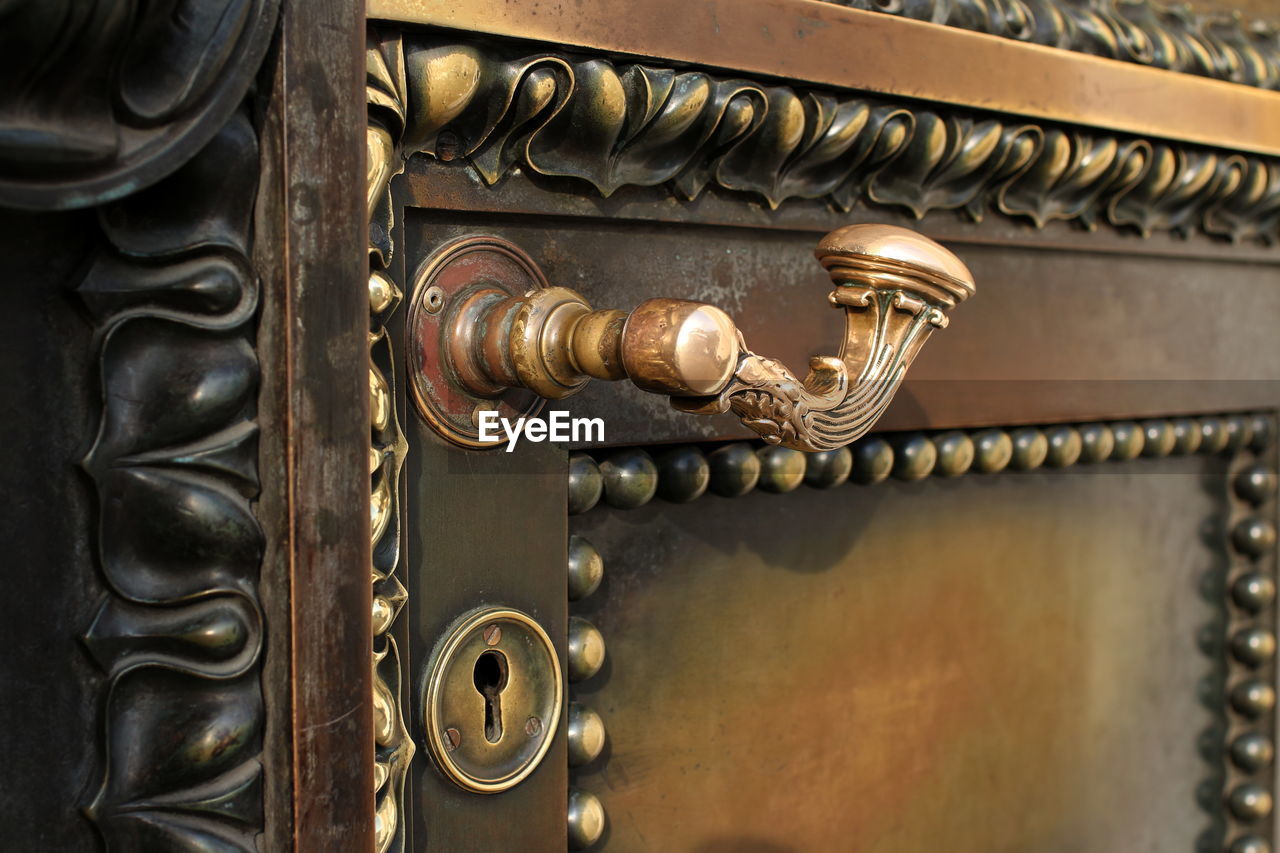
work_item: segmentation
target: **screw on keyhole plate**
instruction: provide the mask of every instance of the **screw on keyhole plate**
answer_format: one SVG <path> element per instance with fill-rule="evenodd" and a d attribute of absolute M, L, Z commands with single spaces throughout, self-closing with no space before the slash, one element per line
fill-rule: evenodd
<path fill-rule="evenodd" d="M 477 793 L 495 793 L 516 786 L 538 766 L 550 747 L 561 712 L 563 685 L 559 656 L 545 631 L 527 614 L 507 608 L 485 608 L 462 615 L 447 632 L 430 661 L 422 710 L 429 750 L 442 772 L 459 786 Z"/>

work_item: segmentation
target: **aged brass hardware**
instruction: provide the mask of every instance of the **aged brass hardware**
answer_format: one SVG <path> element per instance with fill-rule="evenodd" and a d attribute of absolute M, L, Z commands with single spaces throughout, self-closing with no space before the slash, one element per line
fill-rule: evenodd
<path fill-rule="evenodd" d="M 593 793 L 577 789 L 571 789 L 569 793 L 567 816 L 567 825 L 568 845 L 571 850 L 584 850 L 594 845 L 603 835 L 606 819 L 602 804 Z"/>
<path fill-rule="evenodd" d="M 476 426 L 485 406 L 510 415 L 537 411 L 538 398 L 563 399 L 579 391 L 590 379 L 629 380 L 643 390 L 671 396 L 675 409 L 708 415 L 730 411 L 771 444 L 817 452 L 845 446 L 869 430 L 891 400 L 914 357 L 935 328 L 946 328 L 948 311 L 975 292 L 971 273 L 952 252 L 911 230 L 889 225 L 853 225 L 831 232 L 819 242 L 815 255 L 836 285 L 828 300 L 846 314 L 846 336 L 839 356 L 812 358 L 808 377 L 801 381 L 778 361 L 750 352 L 732 319 L 721 308 L 671 297 L 646 300 L 630 312 L 595 309 L 573 289 L 549 286 L 534 262 L 515 246 L 495 238 L 467 238 L 445 246 L 428 260 L 417 278 L 409 320 L 415 397 L 423 414 L 443 435 L 463 445 L 482 446 Z M 426 293 L 445 302 L 427 304 Z"/>
<path fill-rule="evenodd" d="M 545 756 L 559 723 L 563 690 L 558 654 L 545 631 L 530 615 L 509 608 L 486 608 L 461 616 L 440 646 L 430 665 L 424 702 L 425 728 L 430 751 L 444 775 L 465 789 L 479 793 L 495 793 L 509 789 L 527 777 Z"/>

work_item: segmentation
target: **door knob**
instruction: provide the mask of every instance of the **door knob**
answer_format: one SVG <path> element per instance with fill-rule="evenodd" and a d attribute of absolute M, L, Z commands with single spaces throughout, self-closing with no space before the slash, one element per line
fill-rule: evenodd
<path fill-rule="evenodd" d="M 629 380 L 641 390 L 671 396 L 674 408 L 694 414 L 733 413 L 768 442 L 811 452 L 848 445 L 869 430 L 890 402 L 916 354 L 934 330 L 947 327 L 947 312 L 976 291 L 970 271 L 952 252 L 915 231 L 895 226 L 867 224 L 841 228 L 820 239 L 815 254 L 835 285 L 827 299 L 846 316 L 845 337 L 838 355 L 814 357 L 803 381 L 776 360 L 751 352 L 730 316 L 714 305 L 673 298 L 650 298 L 629 312 L 594 309 L 577 291 L 550 285 L 532 260 L 514 245 L 493 237 L 465 238 L 443 247 L 419 270 L 410 318 L 414 397 L 421 411 L 447 438 L 477 447 L 479 415 L 488 407 L 513 416 L 534 414 L 543 400 L 568 398 L 592 380 Z"/>

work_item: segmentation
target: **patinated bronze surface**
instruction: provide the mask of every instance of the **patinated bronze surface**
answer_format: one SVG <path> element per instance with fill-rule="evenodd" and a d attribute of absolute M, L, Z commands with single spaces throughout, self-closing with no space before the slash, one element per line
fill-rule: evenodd
<path fill-rule="evenodd" d="M 1270 741 L 1274 734 L 1274 587 L 1256 574 L 1274 567 L 1274 421 L 1212 418 L 1035 430 L 865 440 L 845 461 L 766 447 L 731 461 L 684 448 L 653 461 L 633 450 L 603 456 L 599 473 L 578 477 L 579 491 L 599 476 L 605 504 L 573 522 L 575 541 L 599 560 L 602 582 L 571 611 L 599 626 L 610 652 L 598 676 L 573 686 L 573 700 L 599 717 L 607 745 L 573 772 L 573 780 L 609 817 L 596 849 L 914 851 L 939 847 L 957 850 L 1208 850 L 1240 837 L 1251 843 L 1270 836 Z M 665 481 L 666 495 L 640 508 Z"/>
<path fill-rule="evenodd" d="M 0 1 L 0 254 L 5 412 L 4 602 L 0 602 L 0 825 L 4 850 L 362 853 L 601 850 L 1120 851 L 1263 853 L 1275 849 L 1277 411 L 1279 407 L 1280 52 L 1265 2 L 1208 0 L 1191 10 L 1140 0 L 498 2 L 393 0 Z M 863 335 L 853 318 L 934 319 L 977 280 L 982 291 L 920 355 L 873 431 L 830 429 L 785 408 L 861 387 L 830 358 L 830 341 Z M 513 414 L 537 411 L 536 391 L 576 390 L 584 375 L 716 399 L 787 447 L 769 444 L 728 414 L 694 418 L 621 383 L 593 382 L 554 406 L 604 423 L 605 434 L 484 453 L 439 436 L 501 398 Z M 856 290 L 903 282 L 881 247 L 826 246 L 838 293 L 811 257 L 823 233 L 874 224 L 912 229 L 964 259 L 965 275 L 911 272 L 907 298 Z M 492 266 L 463 313 L 445 309 L 471 281 L 434 257 L 505 241 L 532 259 L 523 278 Z M 669 323 L 723 344 L 696 365 Z M 491 312 L 498 302 L 545 333 L 530 337 Z M 429 347 L 416 337 L 410 307 L 438 320 Z M 838 364 L 856 375 L 866 350 L 848 344 Z M 803 390 L 796 369 L 827 354 Z M 436 410 L 416 404 L 465 385 Z"/>

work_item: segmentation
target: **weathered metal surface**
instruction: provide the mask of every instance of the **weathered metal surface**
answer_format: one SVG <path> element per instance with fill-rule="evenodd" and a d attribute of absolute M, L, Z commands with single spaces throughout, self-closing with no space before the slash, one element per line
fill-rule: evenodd
<path fill-rule="evenodd" d="M 411 206 L 468 213 L 516 214 L 760 228 L 768 230 L 824 232 L 848 223 L 884 222 L 911 228 L 948 245 L 977 244 L 1140 256 L 1221 259 L 1236 262 L 1278 262 L 1277 253 L 1263 243 L 1228 243 L 1201 231 L 1185 234 L 1157 231 L 1145 236 L 1131 229 L 1080 229 L 1078 222 L 1055 219 L 1036 227 L 1005 217 L 986 217 L 976 223 L 967 215 L 948 210 L 933 210 L 918 218 L 909 211 L 876 205 L 857 206 L 848 211 L 837 210 L 821 199 L 793 199 L 774 209 L 759 201 L 744 200 L 740 194 L 710 188 L 694 200 L 674 198 L 666 187 L 623 187 L 607 198 L 589 193 L 567 193 L 559 182 L 521 172 L 508 175 L 499 185 L 490 186 L 464 162 L 447 162 L 415 157 L 405 167 L 406 202 Z"/>
<path fill-rule="evenodd" d="M 531 615 L 546 631 L 560 657 L 561 670 L 567 672 L 566 523 L 567 461 L 565 452 L 548 444 L 523 445 L 520 453 L 484 453 L 447 445 L 416 415 L 407 425 L 412 450 L 406 462 L 407 583 L 413 593 L 404 613 L 409 635 L 405 660 L 409 675 L 405 684 L 417 710 L 411 723 L 415 738 L 424 743 L 422 704 L 432 652 L 459 616 L 484 605 L 517 609 Z M 534 853 L 562 853 L 566 844 L 567 774 L 564 710 L 557 719 L 545 721 L 552 734 L 546 755 L 526 779 L 495 796 L 465 791 L 443 775 L 424 751 L 411 772 L 409 849 L 425 853 L 492 850 L 519 850 Z"/>
<path fill-rule="evenodd" d="M 574 686 L 574 699 L 596 710 L 609 734 L 602 757 L 575 772 L 574 783 L 600 798 L 609 819 L 601 850 L 743 850 L 974 851 L 1185 850 L 1222 843 L 1220 745 L 1224 673 L 1214 637 L 1223 635 L 1220 595 L 1227 572 L 1225 541 L 1231 518 L 1223 458 L 1200 456 L 1161 460 L 1144 459 L 1076 469 L 797 491 L 784 497 L 760 493 L 730 501 L 708 498 L 685 510 L 658 503 L 627 513 L 600 509 L 574 522 L 573 530 L 593 542 L 606 562 L 602 586 L 573 609 L 599 626 L 610 648 L 601 674 Z"/>

